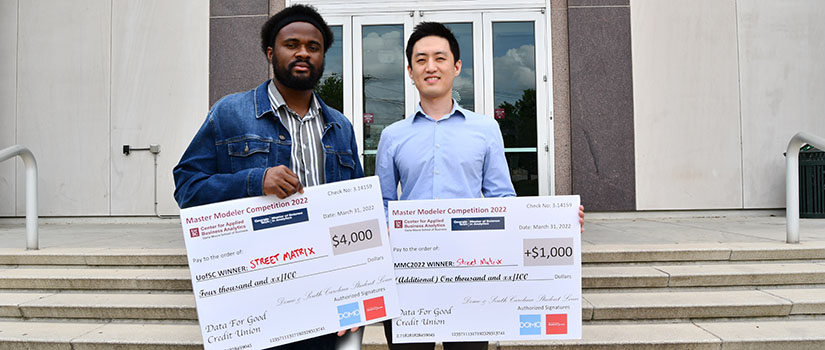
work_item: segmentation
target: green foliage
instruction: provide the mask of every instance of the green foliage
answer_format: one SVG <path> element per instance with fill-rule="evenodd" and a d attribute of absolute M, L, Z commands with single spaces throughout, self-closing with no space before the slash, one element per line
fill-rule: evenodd
<path fill-rule="evenodd" d="M 317 86 L 315 90 L 319 97 L 329 106 L 343 113 L 344 106 L 343 99 L 344 94 L 343 81 L 342 77 L 336 73 L 332 73 Z"/>
<path fill-rule="evenodd" d="M 366 154 L 365 154 L 363 159 L 364 161 L 363 162 L 364 172 L 366 176 L 370 176 L 375 175 L 376 155 Z"/>
<path fill-rule="evenodd" d="M 505 112 L 505 118 L 498 120 L 506 147 L 536 147 L 537 143 L 536 112 L 536 89 L 525 89 L 520 99 L 514 103 L 504 102 L 496 108 L 503 108 Z"/>
<path fill-rule="evenodd" d="M 504 141 L 505 147 L 537 147 L 536 106 L 536 89 L 526 89 L 519 100 L 513 103 L 503 102 L 497 107 L 505 110 L 505 118 L 498 120 Z M 514 187 L 518 195 L 538 195 L 538 165 L 535 153 L 507 153 L 507 159 Z"/>

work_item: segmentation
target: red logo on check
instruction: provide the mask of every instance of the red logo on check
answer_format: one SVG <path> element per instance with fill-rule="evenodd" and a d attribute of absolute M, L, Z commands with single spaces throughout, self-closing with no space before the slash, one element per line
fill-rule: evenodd
<path fill-rule="evenodd" d="M 367 299 L 363 301 L 365 313 L 365 317 L 366 321 L 386 316 L 386 311 L 383 296 L 375 298 Z"/>
<path fill-rule="evenodd" d="M 199 229 L 197 228 L 191 228 L 190 231 L 190 236 L 194 238 L 195 237 L 199 237 Z"/>
<path fill-rule="evenodd" d="M 567 314 L 546 314 L 546 334 L 550 335 L 553 334 L 567 334 Z"/>
<path fill-rule="evenodd" d="M 401 220 L 395 220 L 394 223 L 394 228 L 403 228 L 403 221 Z"/>

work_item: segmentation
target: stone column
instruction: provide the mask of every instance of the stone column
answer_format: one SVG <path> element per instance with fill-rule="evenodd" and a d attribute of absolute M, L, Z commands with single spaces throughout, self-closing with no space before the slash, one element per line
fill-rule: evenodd
<path fill-rule="evenodd" d="M 569 57 L 570 63 L 570 104 L 572 139 L 572 192 L 581 195 L 583 205 L 590 211 L 631 211 L 636 209 L 635 181 L 634 125 L 630 15 L 630 0 L 568 0 Z"/>
<path fill-rule="evenodd" d="M 273 8 L 283 7 L 283 0 L 210 0 L 210 43 L 209 82 L 209 100 L 210 106 L 221 98 L 229 94 L 253 89 L 269 77 L 269 65 L 260 47 L 260 30 L 262 26 L 269 17 Z"/>

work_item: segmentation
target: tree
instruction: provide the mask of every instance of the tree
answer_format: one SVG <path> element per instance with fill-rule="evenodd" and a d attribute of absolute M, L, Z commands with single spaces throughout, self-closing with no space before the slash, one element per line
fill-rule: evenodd
<path fill-rule="evenodd" d="M 497 107 L 505 110 L 505 118 L 498 120 L 506 147 L 536 147 L 537 139 L 536 116 L 536 89 L 525 89 L 520 99 L 514 103 L 504 102 Z"/>
<path fill-rule="evenodd" d="M 535 89 L 526 89 L 519 100 L 513 103 L 503 102 L 497 107 L 504 109 L 505 117 L 498 120 L 504 141 L 505 147 L 537 147 L 537 133 L 536 120 L 537 116 L 536 93 Z M 536 155 L 529 153 L 508 153 L 508 165 L 511 170 L 511 178 L 518 195 L 538 195 L 538 165 Z"/>
<path fill-rule="evenodd" d="M 342 112 L 344 107 L 343 99 L 344 93 L 342 77 L 337 73 L 331 73 L 327 78 L 323 79 L 321 83 L 316 87 L 315 91 L 324 102 L 330 107 Z"/>

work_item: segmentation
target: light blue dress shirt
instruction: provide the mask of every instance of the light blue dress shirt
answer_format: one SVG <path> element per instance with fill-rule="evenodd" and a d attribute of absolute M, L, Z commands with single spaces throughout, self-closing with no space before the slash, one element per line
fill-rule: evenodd
<path fill-rule="evenodd" d="M 377 152 L 376 171 L 380 181 L 385 211 L 388 201 L 397 200 L 397 184 L 401 184 L 401 200 L 471 198 L 515 196 L 504 151 L 503 139 L 497 122 L 493 118 L 462 109 L 454 99 L 452 112 L 437 121 L 424 113 L 419 105 L 414 116 L 396 122 L 384 129 L 381 135 Z"/>

